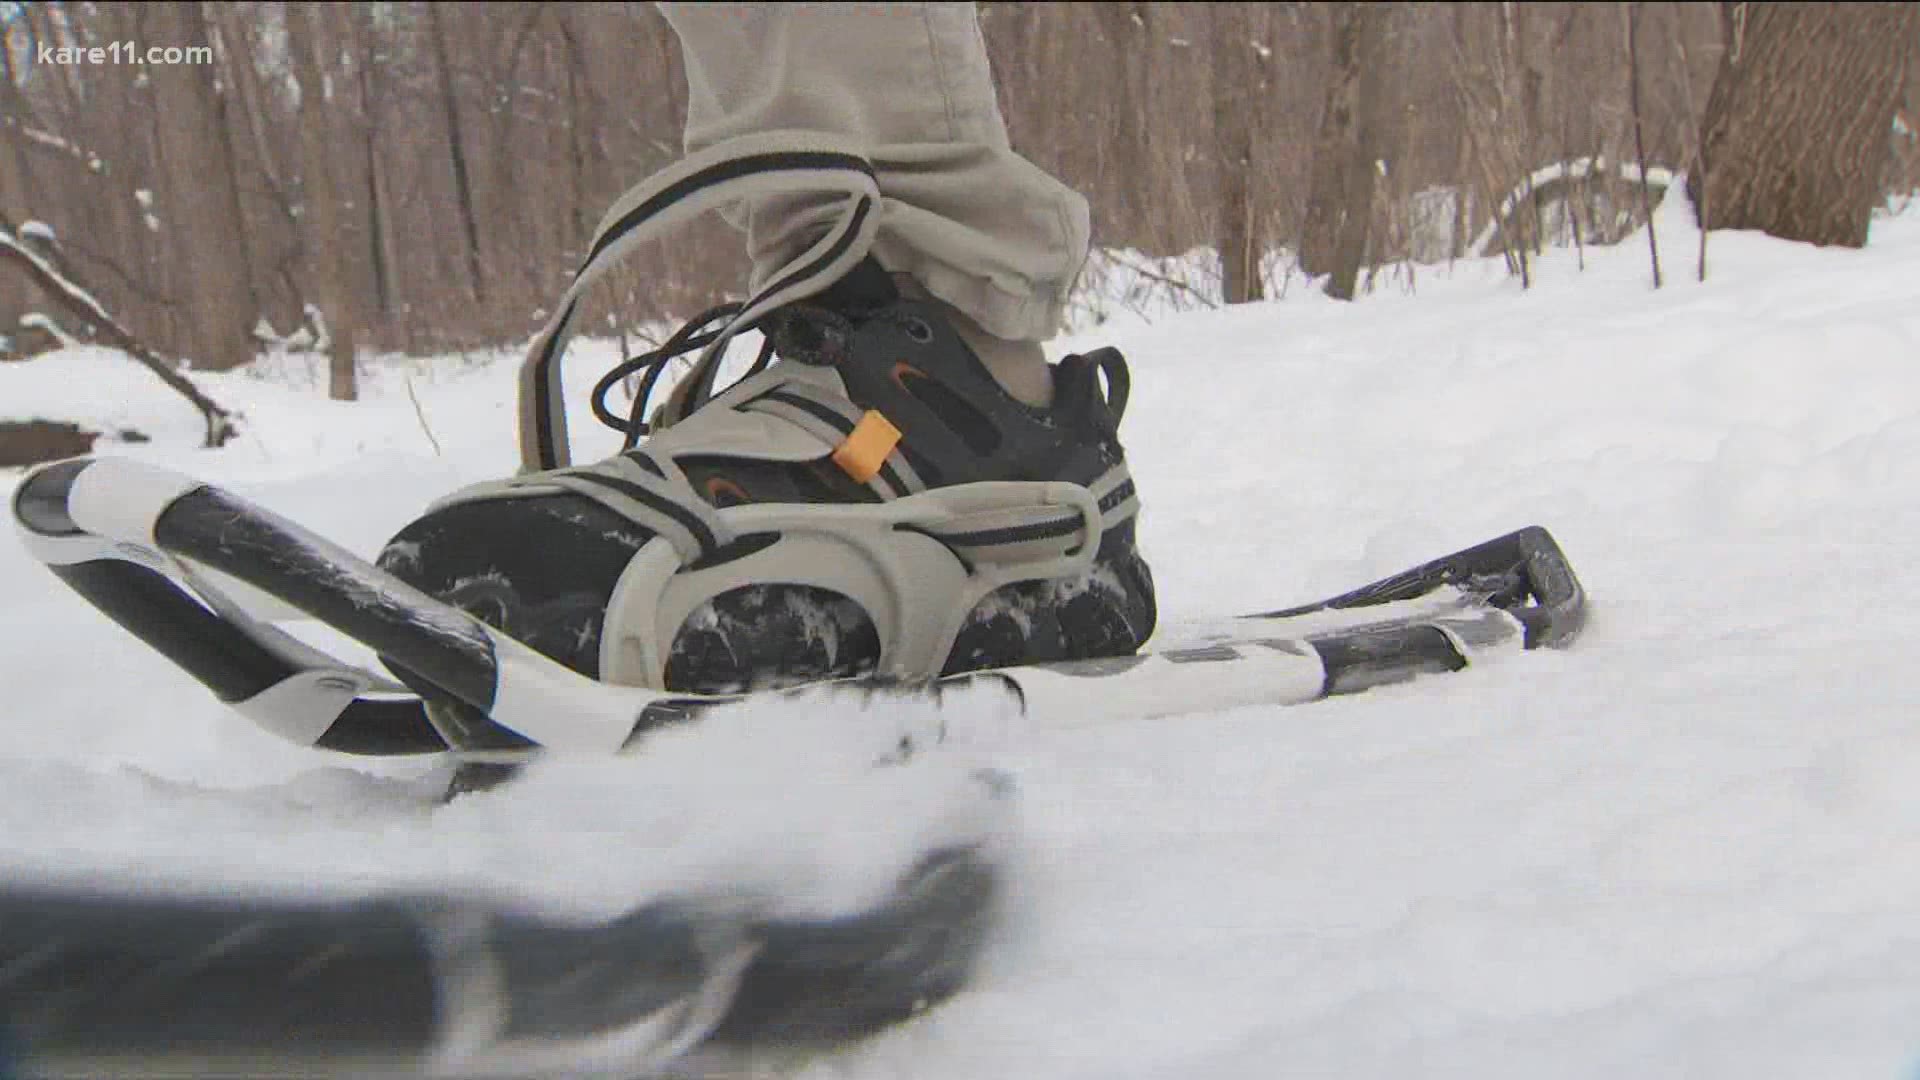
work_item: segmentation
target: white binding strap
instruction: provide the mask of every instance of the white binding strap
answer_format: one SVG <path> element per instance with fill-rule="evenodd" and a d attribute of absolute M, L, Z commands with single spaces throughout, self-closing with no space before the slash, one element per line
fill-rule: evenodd
<path fill-rule="evenodd" d="M 646 240 L 661 237 L 703 213 L 756 197 L 813 193 L 845 195 L 838 219 L 821 239 L 769 276 L 707 349 L 702 358 L 717 353 L 734 334 L 771 310 L 825 289 L 866 256 L 877 233 L 881 205 L 871 163 L 854 144 L 812 133 L 770 132 L 734 138 L 679 161 L 623 195 L 601 221 L 586 260 L 532 344 L 521 371 L 520 396 L 522 467 L 525 472 L 545 471 L 570 465 L 560 360 L 581 296 L 594 282 Z"/>

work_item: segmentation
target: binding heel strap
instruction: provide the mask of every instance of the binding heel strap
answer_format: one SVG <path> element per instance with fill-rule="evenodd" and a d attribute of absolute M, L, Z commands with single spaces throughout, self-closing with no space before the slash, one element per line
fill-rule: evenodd
<path fill-rule="evenodd" d="M 645 241 L 662 237 L 710 210 L 716 210 L 753 197 L 810 193 L 842 197 L 837 217 L 826 233 L 813 245 L 768 276 L 702 353 L 694 375 L 709 387 L 719 357 L 732 337 L 772 310 L 826 289 L 868 255 L 878 230 L 881 198 L 871 162 L 851 143 L 814 133 L 772 132 L 736 137 L 682 159 L 621 196 L 602 219 L 586 258 L 531 346 L 520 373 L 521 468 L 528 472 L 562 468 L 570 463 L 560 360 L 584 291 Z"/>

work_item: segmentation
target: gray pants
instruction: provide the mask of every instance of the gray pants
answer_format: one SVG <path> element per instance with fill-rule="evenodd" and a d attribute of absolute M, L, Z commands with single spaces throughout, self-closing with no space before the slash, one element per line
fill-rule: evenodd
<path fill-rule="evenodd" d="M 895 4 L 659 4 L 682 44 L 689 85 L 686 149 L 690 154 L 738 136 L 777 131 L 824 132 L 855 141 L 873 162 L 885 208 L 872 253 L 887 270 L 905 274 L 997 338 L 1032 342 L 1050 337 L 1061 324 L 1065 301 L 1089 249 L 1089 212 L 1084 198 L 1011 150 L 972 2 Z M 803 200 L 761 197 L 728 217 L 746 231 L 757 280 L 807 248 L 818 220 Z"/>

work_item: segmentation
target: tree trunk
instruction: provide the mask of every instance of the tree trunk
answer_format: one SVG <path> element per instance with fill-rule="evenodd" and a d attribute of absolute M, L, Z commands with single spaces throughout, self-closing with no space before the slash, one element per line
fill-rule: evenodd
<path fill-rule="evenodd" d="M 284 182 L 287 172 L 275 151 L 265 115 L 265 95 L 259 83 L 249 26 L 237 5 L 200 4 L 209 33 L 218 37 L 220 62 L 214 77 L 220 92 L 221 133 L 233 169 L 243 218 L 232 231 L 245 248 L 257 317 L 277 326 L 299 318 L 299 299 L 290 266 L 298 250 L 300 225 L 294 216 L 294 199 Z"/>
<path fill-rule="evenodd" d="M 15 221 L 30 220 L 31 208 L 38 205 L 32 171 L 24 146 L 25 137 L 19 128 L 31 118 L 30 107 L 19 89 L 12 48 L 0 48 L 0 214 L 7 214 Z"/>
<path fill-rule="evenodd" d="M 1329 275 L 1325 292 L 1336 299 L 1352 300 L 1368 252 L 1378 174 L 1376 164 L 1377 121 L 1383 53 L 1389 12 L 1379 3 L 1339 3 L 1331 5 L 1332 31 L 1332 58 L 1327 100 L 1316 145 L 1306 227 L 1301 246 L 1303 268 L 1312 273 Z"/>
<path fill-rule="evenodd" d="M 163 206 L 156 202 L 160 167 L 152 81 L 137 70 L 123 74 L 115 69 L 114 94 L 109 100 L 114 116 L 104 135 L 110 142 L 115 160 L 128 166 L 114 175 L 112 226 L 127 280 L 140 283 L 137 289 L 120 290 L 114 300 L 121 315 L 149 335 L 148 340 L 170 355 L 180 355 L 183 340 L 178 328 L 185 323 L 177 316 L 184 302 L 180 269 L 166 257 L 167 233 Z M 142 15 L 137 5 L 125 5 L 102 10 L 106 32 L 116 41 L 138 40 Z"/>
<path fill-rule="evenodd" d="M 1508 44 L 1513 63 L 1512 77 L 1516 82 L 1521 127 L 1522 167 L 1529 170 L 1527 187 L 1531 188 L 1531 170 L 1550 159 L 1544 139 L 1545 127 L 1542 98 L 1545 76 L 1539 65 L 1540 58 L 1532 47 L 1528 13 L 1533 4 L 1514 3 L 1502 5 Z M 1544 253 L 1545 231 L 1541 213 L 1541 200 L 1536 192 L 1529 191 L 1525 206 L 1516 215 L 1525 229 L 1520 241 L 1537 257 Z"/>
<path fill-rule="evenodd" d="M 269 187 L 276 195 L 284 196 L 285 184 L 268 135 L 270 122 L 266 118 L 266 93 L 260 83 L 256 70 L 242 47 L 247 40 L 242 22 L 244 14 L 233 6 L 221 4 L 210 9 L 232 61 L 230 65 L 234 79 L 234 99 L 240 107 L 241 120 Z M 291 17 L 295 13 L 290 8 L 287 14 Z"/>
<path fill-rule="evenodd" d="M 244 365 L 254 354 L 253 328 L 258 311 L 249 277 L 242 213 L 233 159 L 211 64 L 156 64 L 145 69 L 153 88 L 157 118 L 157 141 L 166 202 L 163 218 L 169 234 L 170 257 L 193 270 L 181 275 L 194 359 L 200 367 L 222 370 Z M 144 37 L 138 46 L 207 47 L 207 27 L 199 3 L 177 0 L 142 7 Z"/>
<path fill-rule="evenodd" d="M 1113 98 L 1109 134 L 1110 144 L 1102 147 L 1110 175 L 1116 173 L 1122 178 L 1114 188 L 1114 199 L 1106 217 L 1121 222 L 1128 232 L 1140 231 L 1155 215 L 1148 141 L 1153 122 L 1147 106 L 1151 92 L 1147 66 L 1152 38 L 1147 25 L 1152 13 L 1147 4 L 1111 2 L 1090 5 L 1097 17 L 1115 67 L 1111 80 Z"/>
<path fill-rule="evenodd" d="M 358 321 L 353 310 L 339 184 L 331 152 L 336 143 L 330 130 L 329 75 L 320 61 L 322 45 L 327 39 L 321 12 L 313 5 L 299 4 L 288 7 L 288 48 L 300 94 L 299 110 L 303 245 L 312 289 L 327 328 L 329 368 L 329 397 L 342 401 L 357 400 L 355 349 Z"/>
<path fill-rule="evenodd" d="M 589 210 L 590 171 L 599 137 L 598 120 L 601 113 L 600 103 L 593 98 L 593 79 L 581 41 L 572 24 L 574 12 L 562 9 L 556 11 L 556 22 L 566 50 L 568 101 L 568 133 L 570 196 L 568 244 L 583 245 L 589 241 L 593 222 Z"/>
<path fill-rule="evenodd" d="M 1212 36 L 1212 94 L 1217 182 L 1217 245 L 1221 259 L 1223 300 L 1230 305 L 1263 299 L 1250 172 L 1252 165 L 1254 102 L 1253 88 L 1258 76 L 1247 7 L 1239 4 L 1215 4 L 1209 11 Z"/>
<path fill-rule="evenodd" d="M 371 7 L 363 5 L 348 10 L 345 14 L 355 46 L 355 65 L 358 74 L 362 127 L 359 135 L 362 181 L 366 202 L 366 227 L 372 308 L 378 313 L 382 329 L 390 331 L 397 306 L 394 274 L 397 265 L 393 247 L 391 203 L 386 194 L 385 170 L 377 146 L 381 129 L 380 116 L 386 105 L 385 87 L 380 77 L 386 66 L 377 60 Z"/>
<path fill-rule="evenodd" d="M 1653 286 L 1657 289 L 1662 286 L 1662 276 L 1657 245 L 1657 228 L 1654 220 L 1641 111 L 1640 72 L 1638 57 L 1638 41 L 1643 5 L 1639 0 L 1633 0 L 1627 6 L 1627 36 L 1630 86 L 1629 99 L 1633 122 L 1636 157 L 1639 169 L 1639 187 L 1642 211 L 1646 221 Z"/>
<path fill-rule="evenodd" d="M 1702 174 L 1688 177 L 1688 192 L 1698 215 L 1703 193 L 1713 229 L 1756 229 L 1776 237 L 1820 245 L 1865 246 L 1872 209 L 1881 202 L 1893 118 L 1900 99 L 1908 54 L 1920 32 L 1920 5 L 1909 3 L 1783 3 L 1723 3 L 1728 38 L 1706 108 L 1701 141 Z"/>
<path fill-rule="evenodd" d="M 429 18 L 430 37 L 438 73 L 440 94 L 446 122 L 450 161 L 458 208 L 464 233 L 471 295 L 477 303 L 485 300 L 481 250 L 474 201 L 469 180 L 469 171 L 446 39 L 439 3 L 430 2 L 425 5 Z"/>
<path fill-rule="evenodd" d="M 499 50 L 490 47 L 484 54 L 491 65 L 484 78 L 490 128 L 484 139 L 491 150 L 489 190 L 495 194 L 516 191 L 527 164 L 528 144 L 541 136 L 519 129 L 520 102 L 515 100 L 529 80 L 521 70 L 541 22 L 551 8 L 554 24 L 565 23 L 560 5 L 530 4 L 510 30 L 499 19 L 498 36 L 505 41 L 504 57 L 495 58 Z M 529 201 L 496 194 L 494 203 L 486 209 L 492 239 L 507 251 L 540 250 L 541 212 Z M 503 282 L 505 267 L 491 266 L 496 294 L 520 291 L 519 295 L 542 292 L 536 283 L 548 280 L 542 269 L 523 261 L 512 264 L 516 280 Z M 578 98 L 572 96 L 574 77 L 570 66 L 567 77 L 569 97 L 564 123 L 570 133 L 579 126 Z"/>

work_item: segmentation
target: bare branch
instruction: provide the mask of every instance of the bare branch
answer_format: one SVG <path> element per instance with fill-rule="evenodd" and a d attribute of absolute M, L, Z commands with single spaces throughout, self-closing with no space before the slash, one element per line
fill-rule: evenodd
<path fill-rule="evenodd" d="M 205 445 L 212 448 L 222 445 L 235 434 L 232 415 L 205 395 L 186 377 L 138 340 L 108 312 L 90 292 L 58 271 L 46 259 L 18 241 L 10 230 L 0 226 L 0 257 L 21 268 L 33 282 L 71 314 L 94 325 L 104 339 L 125 352 L 200 410 L 206 422 Z"/>

